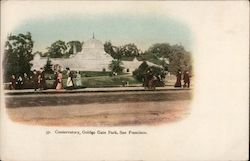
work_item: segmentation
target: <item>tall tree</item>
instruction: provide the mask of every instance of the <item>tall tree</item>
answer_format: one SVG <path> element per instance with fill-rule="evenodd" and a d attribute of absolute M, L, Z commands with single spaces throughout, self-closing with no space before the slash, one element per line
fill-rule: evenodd
<path fill-rule="evenodd" d="M 158 65 L 161 65 L 170 72 L 175 74 L 178 70 L 189 70 L 192 68 L 191 55 L 191 54 L 186 51 L 182 45 L 170 45 L 167 43 L 159 43 L 152 45 L 145 53 L 144 57 L 148 58 L 146 59 L 153 62 L 158 62 Z M 169 60 L 169 62 L 167 63 L 163 61 L 165 60 Z"/>
<path fill-rule="evenodd" d="M 59 40 L 57 41 L 53 43 L 52 43 L 50 47 L 48 47 L 48 51 L 47 53 L 48 57 L 53 58 L 61 58 L 65 55 L 67 48 L 66 43 L 63 41 Z"/>
<path fill-rule="evenodd" d="M 53 71 L 52 66 L 53 66 L 50 59 L 48 57 L 45 65 L 44 68 L 44 70 L 47 72 L 52 73 Z"/>
<path fill-rule="evenodd" d="M 66 52 L 64 57 L 69 57 L 69 56 L 78 52 L 81 52 L 82 50 L 82 45 L 84 44 L 79 41 L 70 41 L 67 43 L 68 49 L 68 51 Z"/>
<path fill-rule="evenodd" d="M 30 74 L 32 65 L 30 62 L 33 58 L 32 52 L 34 41 L 33 43 L 32 37 L 30 32 L 25 33 L 27 34 L 9 35 L 5 44 L 4 55 L 4 59 L 3 63 L 4 73 L 5 78 L 11 77 L 9 76 L 13 74 L 19 75 L 23 75 L 24 73 L 29 74 Z"/>
<path fill-rule="evenodd" d="M 114 47 L 110 41 L 104 43 L 104 48 L 105 52 L 112 56 L 114 59 L 121 59 L 121 55 L 122 56 L 119 51 L 119 48 L 115 46 Z"/>
<path fill-rule="evenodd" d="M 120 52 L 122 56 L 129 57 L 135 57 L 139 55 L 139 51 L 136 45 L 132 43 L 128 44 L 127 44 L 121 47 L 119 51 Z"/>
<path fill-rule="evenodd" d="M 134 72 L 133 70 L 133 75 L 138 81 L 143 82 L 145 77 L 145 75 L 149 67 L 149 65 L 145 62 L 147 61 L 143 61 L 143 62 Z"/>
<path fill-rule="evenodd" d="M 112 72 L 115 72 L 119 74 L 119 73 L 123 73 L 122 72 L 124 68 L 125 67 L 120 66 L 122 65 L 122 62 L 119 60 L 112 60 L 111 64 L 109 66 L 109 70 L 110 68 Z"/>

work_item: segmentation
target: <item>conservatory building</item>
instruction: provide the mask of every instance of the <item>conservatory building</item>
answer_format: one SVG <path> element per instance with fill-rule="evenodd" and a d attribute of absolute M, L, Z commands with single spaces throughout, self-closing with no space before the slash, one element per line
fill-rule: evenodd
<path fill-rule="evenodd" d="M 113 59 L 111 56 L 104 51 L 104 46 L 101 41 L 96 39 L 93 36 L 93 38 L 87 41 L 83 44 L 82 51 L 74 54 L 72 55 L 68 58 L 50 58 L 52 64 L 54 65 L 58 65 L 63 69 L 67 68 L 68 66 L 71 70 L 80 71 L 101 71 L 106 70 L 104 71 L 109 71 L 108 67 L 111 62 Z M 37 70 L 41 68 L 45 65 L 47 61 L 47 57 L 42 57 L 41 58 L 39 54 L 36 54 L 31 62 L 34 66 L 32 68 Z"/>

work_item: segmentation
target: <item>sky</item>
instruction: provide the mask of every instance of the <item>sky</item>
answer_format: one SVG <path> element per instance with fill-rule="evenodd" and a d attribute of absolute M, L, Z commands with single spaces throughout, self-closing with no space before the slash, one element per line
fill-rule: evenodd
<path fill-rule="evenodd" d="M 133 43 L 137 45 L 137 47 L 143 51 L 147 50 L 153 43 L 168 43 L 172 45 L 176 44 L 180 44 L 184 46 L 186 50 L 190 51 L 192 43 L 192 36 L 188 26 L 178 21 L 165 16 L 155 15 L 144 15 L 114 14 L 76 14 L 59 14 L 52 17 L 46 17 L 32 18 L 22 22 L 20 25 L 15 28 L 12 34 L 16 34 L 30 32 L 34 41 L 34 47 L 33 51 L 40 51 L 45 52 L 47 47 L 48 47 L 54 42 L 58 40 L 62 40 L 66 42 L 73 40 L 86 41 L 92 37 L 93 33 L 95 34 L 95 38 L 103 42 L 107 41 L 111 41 L 113 45 L 120 46 L 129 43 Z"/>

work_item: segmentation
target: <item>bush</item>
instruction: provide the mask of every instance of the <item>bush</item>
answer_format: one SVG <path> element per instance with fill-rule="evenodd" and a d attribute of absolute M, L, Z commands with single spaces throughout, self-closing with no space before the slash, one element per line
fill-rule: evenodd
<path fill-rule="evenodd" d="M 159 81 L 159 84 L 162 84 L 163 80 L 165 77 L 165 73 L 164 69 L 160 68 L 161 67 L 152 66 L 148 66 L 148 64 L 144 61 L 133 73 L 133 75 L 138 81 L 143 82 L 144 82 L 145 77 L 147 72 L 150 70 L 152 71 L 153 75 L 157 77 Z M 159 85 L 157 86 L 161 86 L 163 85 Z"/>

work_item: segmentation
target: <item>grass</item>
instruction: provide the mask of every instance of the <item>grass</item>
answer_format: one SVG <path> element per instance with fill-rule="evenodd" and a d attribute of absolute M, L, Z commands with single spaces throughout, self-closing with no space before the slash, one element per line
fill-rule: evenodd
<path fill-rule="evenodd" d="M 123 85 L 123 81 L 125 81 L 129 82 L 129 85 L 132 86 L 137 86 L 142 84 L 133 77 L 130 75 L 118 75 L 116 76 L 105 76 L 87 77 L 82 77 L 82 85 L 85 87 L 92 88 L 109 87 L 118 87 Z M 53 86 L 54 80 L 48 80 L 46 81 L 48 88 L 52 88 Z M 66 83 L 67 79 L 63 79 L 63 83 L 65 87 Z M 74 80 L 75 82 L 75 79 Z"/>
<path fill-rule="evenodd" d="M 114 76 L 109 76 L 110 72 L 81 72 L 82 78 L 82 83 L 83 87 L 91 88 L 110 87 L 119 87 L 123 85 L 125 81 L 129 83 L 129 86 L 142 86 L 142 83 L 137 80 L 131 75 L 126 74 Z M 46 79 L 47 88 L 52 89 L 54 88 L 54 75 L 52 74 L 46 74 L 47 81 Z M 176 79 L 177 78 L 173 75 L 169 76 L 166 76 L 166 79 L 165 84 L 168 85 L 174 85 Z M 31 81 L 27 82 L 26 82 L 23 88 L 28 89 L 32 89 L 33 87 L 33 82 Z M 63 73 L 63 83 L 64 87 L 66 86 L 67 78 L 67 77 L 66 73 Z M 7 85 L 5 88 L 8 89 Z M 75 83 L 75 79 L 74 77 L 74 81 Z"/>

